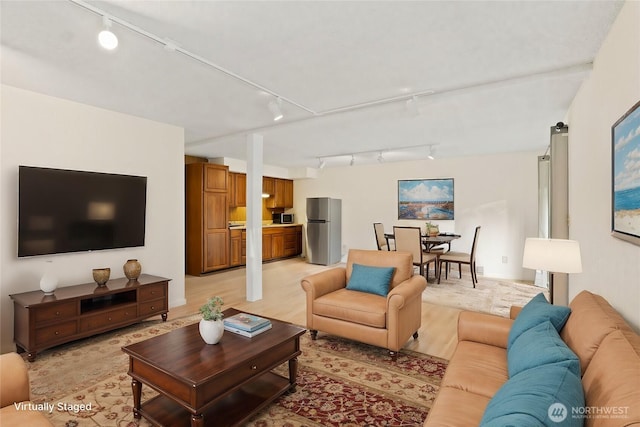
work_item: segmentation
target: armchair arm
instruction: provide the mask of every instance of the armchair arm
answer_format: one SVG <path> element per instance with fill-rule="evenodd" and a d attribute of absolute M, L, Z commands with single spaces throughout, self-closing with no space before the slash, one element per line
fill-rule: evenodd
<path fill-rule="evenodd" d="M 511 319 L 494 315 L 468 311 L 464 311 L 460 313 L 458 321 L 458 341 L 473 341 L 499 347 L 506 348 L 509 334 L 513 320 Z"/>
<path fill-rule="evenodd" d="M 387 308 L 389 312 L 394 310 L 397 311 L 403 307 L 408 300 L 416 297 L 421 298 L 421 295 L 427 285 L 426 279 L 422 276 L 418 275 L 414 275 L 391 290 L 387 296 Z"/>
<path fill-rule="evenodd" d="M 421 325 L 422 293 L 426 286 L 426 278 L 420 275 L 415 275 L 394 287 L 387 296 L 387 348 L 391 351 L 397 352 L 406 342 L 409 337 L 417 332 Z"/>
<path fill-rule="evenodd" d="M 312 301 L 321 296 L 335 291 L 342 288 L 346 287 L 346 267 L 338 267 L 332 269 L 323 271 L 306 277 L 302 279 L 301 284 L 302 287 Z"/>
<path fill-rule="evenodd" d="M 10 405 L 16 402 L 28 401 L 30 398 L 29 381 L 27 367 L 21 356 L 16 353 L 8 353 L 0 356 L 0 406 L 3 407 Z"/>

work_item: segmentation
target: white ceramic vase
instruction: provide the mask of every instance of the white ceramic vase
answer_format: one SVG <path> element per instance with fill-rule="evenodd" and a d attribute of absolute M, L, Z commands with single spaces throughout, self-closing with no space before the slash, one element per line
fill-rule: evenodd
<path fill-rule="evenodd" d="M 224 325 L 222 320 L 207 320 L 201 319 L 199 325 L 199 331 L 204 341 L 208 344 L 217 344 L 221 339 L 224 332 Z"/>
<path fill-rule="evenodd" d="M 45 295 L 52 295 L 55 291 L 57 287 L 58 283 L 58 279 L 52 270 L 53 270 L 52 261 L 47 261 L 44 272 L 40 280 L 40 287 L 42 291 L 43 291 Z"/>

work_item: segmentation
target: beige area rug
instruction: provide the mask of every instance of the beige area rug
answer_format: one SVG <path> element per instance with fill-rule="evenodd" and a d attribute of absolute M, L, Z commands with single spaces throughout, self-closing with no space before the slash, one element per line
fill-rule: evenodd
<path fill-rule="evenodd" d="M 532 285 L 497 279 L 479 277 L 475 289 L 472 283 L 470 274 L 463 269 L 462 279 L 458 279 L 458 272 L 453 269 L 446 280 L 444 276 L 444 269 L 440 284 L 429 282 L 423 294 L 423 301 L 435 304 L 466 310 L 488 313 L 508 317 L 511 306 L 522 306 L 542 291 L 548 299 L 548 290 Z"/>
<path fill-rule="evenodd" d="M 301 339 L 302 354 L 299 358 L 298 386 L 296 392 L 284 395 L 249 420 L 245 425 L 258 427 L 367 426 L 421 426 L 439 389 L 439 385 L 447 365 L 447 361 L 417 352 L 402 350 L 395 361 L 389 358 L 387 350 L 321 334 L 317 341 L 312 341 L 306 333 Z M 54 408 L 48 416 L 54 426 L 74 427 L 105 426 L 123 427 L 150 426 L 146 420 L 137 421 L 133 418 L 131 380 L 127 374 L 128 358 L 121 350 L 122 346 L 146 339 L 198 321 L 200 316 L 195 315 L 164 322 L 154 320 L 58 347 L 41 353 L 34 362 L 28 363 L 34 404 L 48 403 Z M 148 387 L 143 386 L 142 402 L 154 396 L 155 392 Z M 219 420 L 205 420 L 207 425 L 220 425 Z M 284 376 L 289 368 L 286 364 L 278 368 Z"/>

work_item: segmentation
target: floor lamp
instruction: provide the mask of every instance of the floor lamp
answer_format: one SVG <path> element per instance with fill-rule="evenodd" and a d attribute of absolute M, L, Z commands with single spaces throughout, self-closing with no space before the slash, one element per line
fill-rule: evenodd
<path fill-rule="evenodd" d="M 553 304 L 553 291 L 554 273 L 578 273 L 582 272 L 581 257 L 579 243 L 573 240 L 557 239 L 531 238 L 527 238 L 525 242 L 523 258 L 523 267 L 538 270 L 546 271 L 551 273 L 549 283 L 550 303 Z"/>

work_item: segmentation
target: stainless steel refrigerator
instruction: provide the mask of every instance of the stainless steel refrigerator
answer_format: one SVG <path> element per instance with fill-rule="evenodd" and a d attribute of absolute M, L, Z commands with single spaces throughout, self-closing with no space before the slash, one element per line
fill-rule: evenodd
<path fill-rule="evenodd" d="M 341 199 L 324 198 L 307 198 L 307 227 L 308 249 L 308 261 L 313 264 L 326 265 L 335 264 L 341 260 Z"/>

